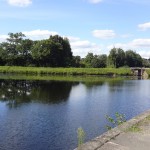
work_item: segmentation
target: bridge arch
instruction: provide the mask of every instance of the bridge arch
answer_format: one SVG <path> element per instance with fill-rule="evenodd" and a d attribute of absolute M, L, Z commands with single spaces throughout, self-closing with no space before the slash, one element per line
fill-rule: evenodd
<path fill-rule="evenodd" d="M 144 72 L 145 72 L 145 68 L 133 67 L 132 66 L 131 71 L 132 71 L 134 75 L 139 76 L 143 76 Z"/>

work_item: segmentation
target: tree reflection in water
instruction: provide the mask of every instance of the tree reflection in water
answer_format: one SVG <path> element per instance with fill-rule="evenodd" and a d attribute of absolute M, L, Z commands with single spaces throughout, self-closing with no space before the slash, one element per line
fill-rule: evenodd
<path fill-rule="evenodd" d="M 17 107 L 24 103 L 34 102 L 47 103 L 51 103 L 49 104 L 60 103 L 66 101 L 68 99 L 72 86 L 79 84 L 78 82 L 65 82 L 47 81 L 38 81 L 20 80 L 0 80 L 0 101 L 6 102 L 7 105 L 11 108 Z"/>

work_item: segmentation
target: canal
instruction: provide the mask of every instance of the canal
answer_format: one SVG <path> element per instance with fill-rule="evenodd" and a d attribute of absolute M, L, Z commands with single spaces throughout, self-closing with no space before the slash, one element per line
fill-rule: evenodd
<path fill-rule="evenodd" d="M 92 79 L 84 80 L 60 81 L 54 80 L 24 80 L 0 79 L 0 149 L 5 150 L 71 150 L 77 147 L 77 128 L 82 127 L 86 133 L 86 141 L 87 141 L 105 132 L 108 123 L 105 117 L 107 115 L 114 117 L 115 113 L 117 112 L 125 114 L 127 120 L 138 114 L 146 110 L 150 109 L 150 80 L 125 79 L 105 78 L 94 81 Z"/>

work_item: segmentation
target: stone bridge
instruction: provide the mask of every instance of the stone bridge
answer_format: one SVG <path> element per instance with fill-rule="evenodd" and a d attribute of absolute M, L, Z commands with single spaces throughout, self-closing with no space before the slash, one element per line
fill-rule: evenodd
<path fill-rule="evenodd" d="M 132 67 L 131 70 L 132 71 L 134 75 L 139 76 L 143 76 L 144 72 L 145 72 L 145 68 L 136 67 Z"/>

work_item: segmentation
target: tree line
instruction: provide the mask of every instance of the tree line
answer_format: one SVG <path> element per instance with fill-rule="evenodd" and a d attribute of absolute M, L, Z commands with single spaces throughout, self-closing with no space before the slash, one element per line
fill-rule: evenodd
<path fill-rule="evenodd" d="M 124 51 L 124 50 L 120 48 L 115 48 L 115 47 L 111 49 L 108 56 L 104 54 L 100 55 L 93 55 L 93 53 L 88 53 L 84 59 L 81 59 L 80 63 L 86 67 L 100 68 L 111 67 L 109 68 L 129 67 L 150 67 L 150 59 L 146 59 L 142 58 L 139 54 L 132 50 L 130 50 Z"/>
<path fill-rule="evenodd" d="M 150 67 L 150 60 L 148 59 L 144 59 L 137 53 L 132 50 L 130 50 L 124 51 L 123 49 L 119 48 L 115 48 L 111 49 L 108 56 L 106 54 L 98 55 L 94 55 L 93 53 L 89 53 L 84 57 L 86 58 L 82 58 L 79 56 L 73 56 L 70 44 L 68 39 L 65 36 L 64 38 L 58 35 L 50 36 L 49 39 L 41 40 L 36 40 L 34 41 L 30 39 L 27 39 L 24 34 L 21 32 L 19 33 L 9 33 L 7 38 L 5 42 L 0 43 L 0 65 L 3 66 L 21 66 L 54 67 L 83 67 L 98 68 L 113 67 L 117 68 L 125 66 L 132 67 Z"/>
<path fill-rule="evenodd" d="M 52 36 L 49 37 L 49 39 L 43 40 L 34 41 L 29 39 L 26 39 L 24 34 L 20 32 L 21 33 L 9 33 L 9 38 L 7 38 L 6 42 L 2 42 L 0 45 L 0 65 L 19 66 L 33 66 L 52 67 L 62 67 L 71 66 L 72 56 L 71 46 L 70 45 L 69 40 L 58 35 Z"/>

